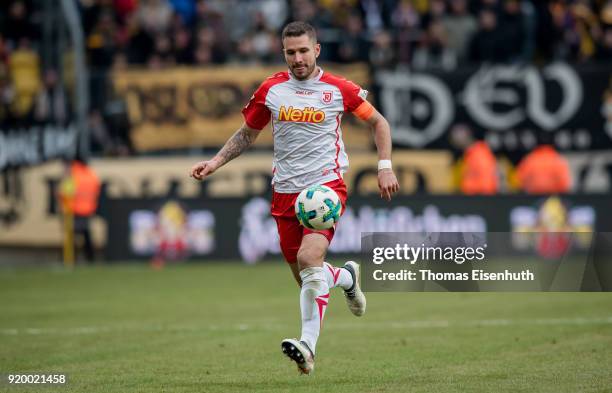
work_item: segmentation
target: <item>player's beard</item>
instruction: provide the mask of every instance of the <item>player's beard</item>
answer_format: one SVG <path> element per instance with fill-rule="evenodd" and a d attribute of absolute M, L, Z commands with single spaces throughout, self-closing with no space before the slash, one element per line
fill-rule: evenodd
<path fill-rule="evenodd" d="M 303 64 L 302 66 L 304 67 L 305 71 L 300 72 L 299 76 L 295 71 L 296 65 L 291 68 L 292 73 L 296 79 L 301 80 L 306 80 L 313 73 L 316 66 L 316 62 L 315 64 L 314 62 L 310 65 Z"/>

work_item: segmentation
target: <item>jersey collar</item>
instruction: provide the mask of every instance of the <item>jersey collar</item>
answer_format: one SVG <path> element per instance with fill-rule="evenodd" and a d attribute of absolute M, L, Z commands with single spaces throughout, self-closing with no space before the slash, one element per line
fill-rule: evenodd
<path fill-rule="evenodd" d="M 319 70 L 318 74 L 316 75 L 312 78 L 304 81 L 296 79 L 290 69 L 288 72 L 290 79 L 296 82 L 300 83 L 304 83 L 304 84 L 316 82 L 320 80 L 323 75 L 324 71 L 321 67 L 317 66 Z"/>

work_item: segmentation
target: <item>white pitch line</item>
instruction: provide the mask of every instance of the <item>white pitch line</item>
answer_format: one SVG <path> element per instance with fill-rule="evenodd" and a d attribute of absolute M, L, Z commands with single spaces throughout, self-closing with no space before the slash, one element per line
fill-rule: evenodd
<path fill-rule="evenodd" d="M 541 325 L 551 326 L 612 324 L 612 316 L 610 317 L 584 318 L 515 319 L 475 320 L 465 321 L 431 320 L 379 323 L 375 322 L 355 323 L 335 323 L 331 320 L 326 326 L 326 330 L 357 330 L 380 329 L 424 329 L 474 327 L 528 326 Z M 95 326 L 56 328 L 6 328 L 0 329 L 0 335 L 8 336 L 25 335 L 81 335 L 123 332 L 181 332 L 224 331 L 276 331 L 288 329 L 290 325 L 276 324 L 252 324 L 242 323 L 225 326 L 217 325 L 195 326 L 164 325 L 110 326 Z"/>

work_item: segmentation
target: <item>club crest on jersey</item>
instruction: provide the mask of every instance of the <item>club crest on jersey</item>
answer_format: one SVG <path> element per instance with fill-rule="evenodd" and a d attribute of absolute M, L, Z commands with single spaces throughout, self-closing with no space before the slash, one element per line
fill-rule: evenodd
<path fill-rule="evenodd" d="M 303 109 L 294 108 L 293 106 L 289 106 L 287 109 L 284 105 L 280 107 L 278 118 L 279 121 L 294 122 L 320 123 L 325 120 L 325 114 L 323 111 L 315 109 L 314 107 L 307 107 Z"/>
<path fill-rule="evenodd" d="M 322 91 L 321 100 L 324 104 L 329 104 L 332 102 L 333 98 L 333 91 Z"/>

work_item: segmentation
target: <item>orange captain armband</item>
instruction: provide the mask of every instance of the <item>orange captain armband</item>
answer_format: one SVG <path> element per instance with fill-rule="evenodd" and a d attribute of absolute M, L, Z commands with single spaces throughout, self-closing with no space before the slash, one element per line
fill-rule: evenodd
<path fill-rule="evenodd" d="M 374 108 L 371 103 L 367 102 L 369 101 L 363 101 L 353 112 L 353 114 L 363 121 L 367 121 L 372 115 L 374 112 Z"/>

